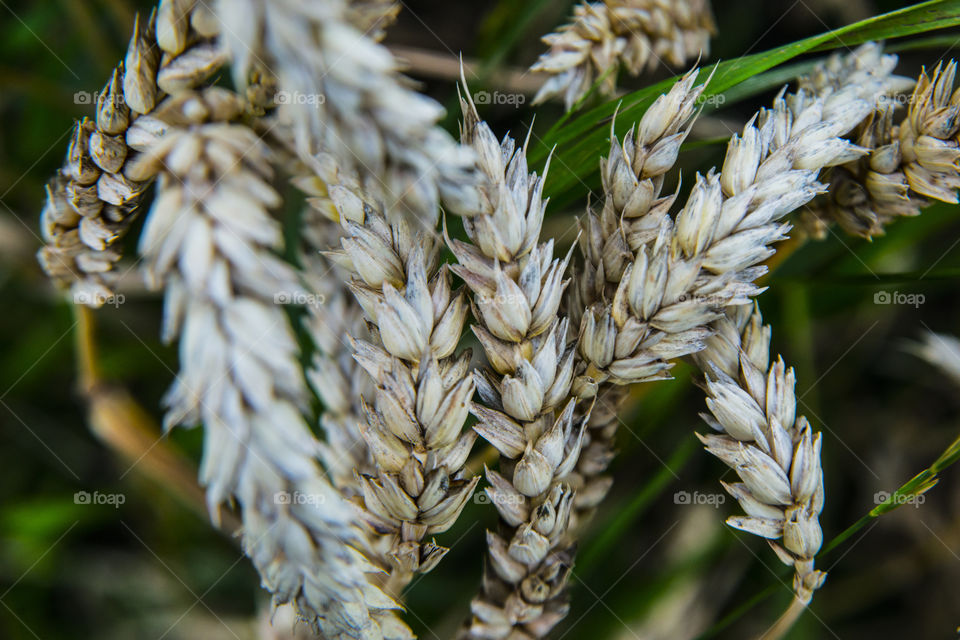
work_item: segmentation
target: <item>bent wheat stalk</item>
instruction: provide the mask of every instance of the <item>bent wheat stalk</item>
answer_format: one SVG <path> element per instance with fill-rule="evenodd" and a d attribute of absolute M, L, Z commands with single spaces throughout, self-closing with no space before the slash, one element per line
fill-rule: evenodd
<path fill-rule="evenodd" d="M 584 280 L 600 298 L 587 309 L 581 322 L 579 347 L 583 362 L 576 388 L 587 389 L 596 384 L 601 401 L 611 386 L 661 379 L 668 375 L 671 359 L 701 351 L 710 332 L 708 324 L 721 317 L 726 306 L 744 304 L 763 290 L 753 283 L 764 271 L 760 263 L 776 251 L 768 246 L 784 238 L 790 227 L 781 220 L 827 188 L 817 180 L 821 169 L 863 156 L 867 152 L 841 137 L 866 118 L 881 97 L 892 91 L 891 67 L 877 45 L 866 44 L 851 55 L 861 61 L 836 77 L 829 94 L 815 97 L 801 89 L 793 95 L 781 90 L 771 110 L 761 110 L 729 144 L 721 172 L 699 176 L 683 209 L 674 218 L 668 213 L 672 198 L 653 200 L 656 185 L 644 180 L 643 168 L 621 161 L 604 165 L 613 179 L 605 187 L 605 209 L 613 199 L 613 213 L 622 211 L 619 225 L 614 214 L 598 225 L 591 217 L 586 256 L 592 266 Z M 674 113 L 684 114 L 695 99 L 686 90 L 671 94 L 650 108 L 642 121 L 655 133 L 671 124 Z M 606 272 L 621 273 L 611 300 L 602 294 L 608 289 Z M 613 456 L 608 444 L 596 457 L 600 462 Z M 609 442 L 616 425 L 603 425 L 608 436 L 599 442 Z M 629 157 L 614 145 L 615 157 Z M 589 290 L 582 294 L 583 302 L 592 298 Z"/>
<path fill-rule="evenodd" d="M 665 63 L 675 66 L 682 66 L 692 59 L 709 54 L 709 40 L 716 30 L 708 0 L 605 0 L 578 4 L 571 22 L 542 39 L 551 48 L 531 67 L 532 71 L 550 75 L 534 98 L 535 105 L 562 94 L 567 111 L 590 90 L 595 81 L 602 78 L 598 93 L 606 97 L 615 93 L 618 70 L 624 65 L 632 77 Z"/>

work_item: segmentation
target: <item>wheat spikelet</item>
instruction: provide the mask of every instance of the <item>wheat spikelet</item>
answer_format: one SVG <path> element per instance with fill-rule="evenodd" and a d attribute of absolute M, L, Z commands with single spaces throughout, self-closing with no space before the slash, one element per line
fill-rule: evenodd
<path fill-rule="evenodd" d="M 75 302 L 99 306 L 111 295 L 112 270 L 121 256 L 116 244 L 129 228 L 151 176 L 131 176 L 131 160 L 164 131 L 164 124 L 150 113 L 166 94 L 174 95 L 204 84 L 226 59 L 214 44 L 215 31 L 203 17 L 205 11 L 190 0 L 163 0 L 148 19 L 137 18 L 126 56 L 96 98 L 96 111 L 93 119 L 85 118 L 76 124 L 63 167 L 47 186 L 47 200 L 41 216 L 41 226 L 46 244 L 37 256 L 47 274 L 60 286 L 72 288 Z"/>
<path fill-rule="evenodd" d="M 436 124 L 444 112 L 439 104 L 411 89 L 388 50 L 368 37 L 349 22 L 348 4 L 342 0 L 245 0 L 241 2 L 221 2 L 216 5 L 226 44 L 231 56 L 236 84 L 243 87 L 256 64 L 266 64 L 278 81 L 281 115 L 295 126 L 297 148 L 303 160 L 312 166 L 318 163 L 317 154 L 329 154 L 344 174 L 352 175 L 368 197 L 385 204 L 387 212 L 404 215 L 431 230 L 436 223 L 440 198 L 452 210 L 474 210 L 478 196 L 475 184 L 474 157 Z"/>
<path fill-rule="evenodd" d="M 372 379 L 377 389 L 363 406 L 364 417 L 359 426 L 376 466 L 375 472 L 360 476 L 361 501 L 372 528 L 391 542 L 385 555 L 392 572 L 386 588 L 395 594 L 418 572 L 428 572 L 441 560 L 447 549 L 426 538 L 451 528 L 475 488 L 478 478 L 464 477 L 463 467 L 477 434 L 462 431 L 474 385 L 469 368 L 470 350 L 455 354 L 468 308 L 463 291 L 453 291 L 446 267 L 437 268 L 437 246 L 428 235 L 417 233 L 401 217 L 389 223 L 384 214 L 348 189 L 340 185 L 330 187 L 330 194 L 346 234 L 340 251 L 327 254 L 351 273 L 350 287 L 370 323 L 371 337 L 367 340 L 352 338 L 356 360 Z"/>
<path fill-rule="evenodd" d="M 535 105 L 555 96 L 562 95 L 568 111 L 599 79 L 604 78 L 598 89 L 602 96 L 610 96 L 615 92 L 618 70 L 622 64 L 633 77 L 664 62 L 676 66 L 682 66 L 689 60 L 709 53 L 709 38 L 716 31 L 708 0 L 607 0 L 580 4 L 575 7 L 573 20 L 542 40 L 551 47 L 530 69 L 550 75 L 533 100 Z"/>
<path fill-rule="evenodd" d="M 139 243 L 149 282 L 165 288 L 164 338 L 180 340 L 181 371 L 167 398 L 166 426 L 205 424 L 205 450 L 201 473 L 211 510 L 215 513 L 222 502 L 235 499 L 241 507 L 245 548 L 277 603 L 293 602 L 301 618 L 329 638 L 408 638 L 411 634 L 391 610 L 398 606 L 369 581 L 368 573 L 377 571 L 357 550 L 363 543 L 352 507 L 342 500 L 314 461 L 319 448 L 298 410 L 305 402 L 305 386 L 289 321 L 275 296 L 302 294 L 296 272 L 273 254 L 281 248 L 282 230 L 267 212 L 281 202 L 270 184 L 271 172 L 267 147 L 248 126 L 223 122 L 191 124 L 196 105 L 182 99 L 182 109 L 166 109 L 167 132 L 136 161 L 139 172 L 160 172 L 157 194 Z M 212 95 L 223 101 L 223 90 L 211 90 L 192 99 L 210 103 Z"/>
<path fill-rule="evenodd" d="M 823 537 L 818 518 L 824 503 L 823 479 L 820 463 L 821 433 L 814 434 L 806 418 L 797 415 L 793 370 L 785 367 L 782 358 L 770 362 L 770 328 L 763 325 L 759 310 L 744 305 L 728 307 L 726 314 L 711 326 L 716 333 L 707 340 L 706 348 L 693 357 L 706 376 L 707 405 L 712 415 L 702 414 L 703 419 L 720 435 L 698 435 L 707 450 L 735 470 L 743 482 L 734 484 L 722 483 L 727 491 L 738 500 L 746 515 L 729 517 L 727 523 L 735 528 L 766 538 L 782 562 L 795 568 L 794 589 L 798 599 L 806 605 L 827 576 L 814 568 L 814 558 L 821 546 Z"/>
<path fill-rule="evenodd" d="M 932 200 L 957 204 L 957 191 L 960 187 L 960 148 L 957 138 L 960 97 L 953 94 L 956 62 L 939 63 L 929 77 L 924 70 L 916 81 L 912 94 L 907 97 L 907 113 L 899 124 L 894 123 L 898 100 L 882 101 L 872 116 L 852 135 L 857 144 L 870 150 L 869 156 L 833 170 L 830 174 L 830 191 L 803 219 L 806 228 L 813 236 L 824 236 L 826 223 L 836 222 L 848 233 L 864 237 L 881 236 L 886 225 L 902 216 L 915 216 Z M 906 90 L 915 83 L 908 78 L 893 78 L 898 81 L 890 93 Z M 896 61 L 895 56 L 884 56 L 885 66 L 892 68 Z M 806 83 L 819 87 L 822 83 L 821 78 L 811 78 Z M 875 71 L 876 66 L 866 68 Z"/>
<path fill-rule="evenodd" d="M 542 637 L 567 614 L 566 587 L 575 549 L 568 535 L 573 495 L 570 485 L 557 483 L 578 459 L 585 417 L 574 418 L 575 401 L 568 399 L 573 378 L 574 346 L 567 343 L 567 322 L 557 317 L 566 282 L 562 280 L 570 256 L 553 258 L 553 240 L 540 243 L 540 232 L 546 203 L 541 197 L 543 177 L 528 173 L 524 148 L 519 149 L 509 136 L 499 143 L 468 98 L 461 101 L 464 117 L 461 138 L 475 149 L 486 180 L 488 208 L 463 220 L 472 244 L 452 240 L 448 242 L 459 263 L 451 268 L 470 287 L 476 324 L 472 328 L 484 348 L 490 368 L 476 373 L 480 401 L 473 403 L 472 411 L 479 420 L 474 429 L 500 452 L 499 472 L 487 469 L 487 495 L 500 514 L 501 531 L 487 533 L 488 555 L 481 592 L 471 603 L 472 618 L 462 632 L 464 638 Z"/>

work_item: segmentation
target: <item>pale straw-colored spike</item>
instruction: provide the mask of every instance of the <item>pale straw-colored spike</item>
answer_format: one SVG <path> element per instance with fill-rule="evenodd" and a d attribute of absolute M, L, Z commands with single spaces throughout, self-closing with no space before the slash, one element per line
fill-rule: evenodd
<path fill-rule="evenodd" d="M 525 152 L 508 136 L 499 143 L 464 91 L 462 140 L 475 149 L 486 181 L 485 207 L 463 221 L 471 243 L 450 240 L 449 245 L 459 263 L 451 269 L 465 281 L 472 294 L 472 305 L 477 324 L 472 328 L 484 348 L 490 368 L 476 374 L 479 399 L 471 408 L 478 421 L 474 429 L 500 452 L 499 471 L 487 470 L 488 487 L 485 492 L 500 514 L 501 533 L 487 532 L 488 552 L 480 594 L 471 602 L 471 618 L 461 632 L 462 638 L 542 638 L 567 614 L 566 591 L 575 546 L 569 534 L 573 489 L 558 480 L 568 473 L 579 456 L 585 419 L 590 411 L 568 398 L 573 378 L 574 345 L 569 343 L 567 321 L 558 317 L 568 257 L 554 258 L 553 241 L 539 242 L 546 201 L 542 200 L 543 177 L 527 171 Z"/>
<path fill-rule="evenodd" d="M 316 461 L 320 447 L 300 414 L 306 402 L 306 388 L 298 358 L 298 349 L 283 303 L 306 295 L 294 270 L 277 257 L 283 243 L 280 225 L 270 214 L 282 201 L 273 188 L 269 149 L 252 129 L 242 124 L 189 122 L 198 111 L 186 100 L 179 109 L 169 108 L 162 113 L 168 130 L 137 159 L 134 170 L 159 173 L 157 193 L 139 243 L 148 283 L 165 289 L 164 338 L 180 340 L 181 371 L 166 398 L 166 426 L 204 424 L 205 440 L 201 474 L 213 514 L 227 501 L 237 502 L 243 525 L 243 545 L 276 603 L 293 603 L 299 617 L 326 638 L 412 638 L 412 634 L 396 615 L 397 604 L 369 580 L 378 571 L 360 552 L 366 542 L 357 528 L 357 510 L 340 496 Z"/>
<path fill-rule="evenodd" d="M 825 189 L 816 179 L 821 169 L 864 155 L 865 151 L 841 137 L 871 113 L 878 93 L 871 94 L 860 84 L 822 99 L 802 92 L 778 95 L 771 110 L 762 110 L 729 144 L 722 171 L 699 176 L 683 208 L 672 218 L 666 206 L 644 208 L 640 217 L 625 217 L 617 231 L 633 256 L 626 262 L 612 300 L 591 305 L 581 323 L 581 353 L 588 366 L 585 374 L 591 381 L 625 384 L 664 377 L 670 359 L 702 349 L 706 324 L 717 318 L 726 305 L 742 303 L 760 291 L 753 282 L 762 271 L 757 265 L 774 251 L 768 246 L 783 238 L 790 227 L 781 220 Z M 613 185 L 606 198 L 619 197 L 618 191 L 632 192 L 638 176 L 626 170 Z"/>
<path fill-rule="evenodd" d="M 732 527 L 766 538 L 780 560 L 796 569 L 793 584 L 797 600 L 807 605 L 827 575 L 814 567 L 814 559 L 824 540 L 818 519 L 824 503 L 823 475 L 820 462 L 821 433 L 814 433 L 806 418 L 797 414 L 793 368 L 787 368 L 781 358 L 770 361 L 770 326 L 764 326 L 759 310 L 750 305 L 730 306 L 724 316 L 713 323 L 714 335 L 707 339 L 705 348 L 692 358 L 706 375 L 707 405 L 710 413 L 702 416 L 716 433 L 698 436 L 708 452 L 718 457 L 738 474 L 742 482 L 723 485 L 740 504 L 746 515 L 729 517 L 727 523 Z"/>
<path fill-rule="evenodd" d="M 956 62 L 939 63 L 930 76 L 924 70 L 915 82 L 908 78 L 892 76 L 891 98 L 880 102 L 874 114 L 852 134 L 851 139 L 870 151 L 867 156 L 833 169 L 827 176 L 830 181 L 829 193 L 815 201 L 800 219 L 803 229 L 814 237 L 824 237 L 828 223 L 836 222 L 848 233 L 867 238 L 883 234 L 887 225 L 902 216 L 916 216 L 931 200 L 957 204 L 960 187 L 960 145 L 956 139 L 960 124 L 960 96 L 954 93 Z M 886 70 L 896 63 L 896 56 L 884 56 L 880 65 L 874 60 L 864 61 L 862 73 L 877 73 L 878 69 Z M 801 81 L 819 90 L 829 85 L 830 71 Z M 906 113 L 899 121 L 896 112 L 905 101 L 907 105 Z M 912 94 L 903 94 L 913 86 Z"/>
<path fill-rule="evenodd" d="M 665 63 L 676 67 L 709 54 L 709 40 L 716 30 L 708 0 L 606 0 L 577 4 L 571 22 L 542 39 L 551 48 L 531 67 L 532 71 L 550 75 L 533 100 L 535 105 L 555 96 L 563 96 L 567 111 L 601 79 L 598 91 L 603 97 L 615 94 L 618 72 L 623 66 L 632 77 Z"/>
<path fill-rule="evenodd" d="M 412 89 L 389 51 L 351 23 L 347 0 L 222 0 L 215 5 L 237 85 L 244 86 L 252 69 L 261 64 L 278 80 L 276 102 L 281 118 L 294 126 L 298 153 L 311 166 L 323 161 L 317 154 L 331 155 L 342 172 L 356 176 L 365 194 L 375 201 L 384 203 L 390 215 L 399 215 L 430 230 L 436 225 L 441 199 L 450 210 L 473 210 L 477 196 L 474 157 L 437 124 L 444 111 L 438 103 Z"/>
<path fill-rule="evenodd" d="M 698 177 L 684 207 L 674 216 L 670 215 L 671 196 L 654 200 L 659 190 L 643 179 L 646 165 L 634 166 L 617 145 L 603 168 L 613 178 L 604 184 L 605 209 L 614 203 L 610 220 L 620 220 L 620 224 L 601 224 L 588 215 L 587 270 L 585 300 L 595 299 L 581 320 L 579 350 L 582 361 L 574 388 L 582 395 L 597 388 L 597 411 L 604 410 L 610 421 L 595 425 L 609 438 L 594 438 L 594 429 L 589 432 L 595 464 L 579 482 L 587 486 L 612 458 L 618 408 L 616 401 L 625 394 L 609 391 L 610 385 L 624 385 L 668 377 L 672 359 L 700 351 L 711 332 L 709 324 L 723 315 L 724 307 L 745 303 L 762 290 L 753 283 L 764 271 L 760 263 L 775 251 L 769 246 L 784 237 L 790 227 L 782 219 L 826 189 L 817 179 L 821 169 L 862 157 L 866 151 L 842 138 L 866 118 L 895 82 L 877 44 L 865 44 L 850 56 L 877 62 L 878 73 L 837 76 L 831 90 L 818 97 L 801 90 L 794 94 L 779 93 L 771 110 L 761 110 L 729 144 L 721 172 Z M 682 102 L 696 99 L 686 91 L 662 99 L 650 108 L 636 130 L 656 132 L 672 121 Z M 601 499 L 610 481 L 599 477 L 600 485 L 579 493 Z"/>
<path fill-rule="evenodd" d="M 676 199 L 676 194 L 661 195 L 665 175 L 671 170 L 696 114 L 697 103 L 706 85 L 696 85 L 697 74 L 695 70 L 688 73 L 666 93 L 654 102 L 637 125 L 628 131 L 622 143 L 612 134 L 609 156 L 601 160 L 601 175 L 604 197 L 600 214 L 588 210 L 581 224 L 580 253 L 583 260 L 574 279 L 575 283 L 565 301 L 570 317 L 579 327 L 586 309 L 613 299 L 624 273 L 635 259 L 630 240 L 635 244 L 653 231 L 636 222 L 656 220 L 663 217 Z M 612 384 L 598 384 L 588 376 L 580 376 L 578 394 L 590 395 L 595 387 L 597 397 L 587 424 L 582 452 L 575 470 L 564 479 L 576 488 L 575 513 L 578 523 L 587 520 L 595 507 L 603 500 L 613 481 L 606 473 L 615 453 L 615 439 L 621 420 L 619 413 L 627 395 L 626 387 Z"/>
<path fill-rule="evenodd" d="M 390 541 L 383 557 L 391 573 L 385 587 L 389 593 L 399 593 L 417 573 L 430 572 L 448 551 L 431 537 L 451 528 L 472 494 L 479 478 L 466 476 L 463 467 L 477 435 L 463 429 L 475 387 L 469 364 L 470 351 L 455 353 L 467 312 L 465 292 L 452 290 L 447 267 L 437 268 L 437 243 L 401 218 L 391 220 L 348 188 L 331 185 L 329 194 L 345 234 L 339 251 L 327 253 L 331 260 L 350 272 L 350 286 L 371 327 L 368 339 L 351 336 L 355 359 L 371 378 L 375 389 L 365 400 L 360 430 L 373 459 L 374 470 L 359 477 L 361 494 L 359 501 L 373 530 Z"/>
<path fill-rule="evenodd" d="M 117 242 L 125 235 L 136 215 L 142 196 L 153 176 L 131 174 L 128 168 L 132 159 L 164 131 L 165 126 L 152 112 L 164 94 L 179 94 L 205 84 L 226 59 L 213 46 L 213 33 L 198 32 L 191 18 L 199 10 L 194 0 L 162 0 L 154 12 L 137 18 L 125 59 L 120 63 L 99 93 L 75 95 L 85 97 L 96 108 L 93 117 L 83 119 L 76 124 L 63 167 L 48 184 L 46 203 L 41 216 L 41 227 L 45 243 L 37 256 L 45 271 L 58 286 L 71 289 L 74 302 L 97 307 L 110 299 L 117 274 L 113 269 L 122 256 Z"/>

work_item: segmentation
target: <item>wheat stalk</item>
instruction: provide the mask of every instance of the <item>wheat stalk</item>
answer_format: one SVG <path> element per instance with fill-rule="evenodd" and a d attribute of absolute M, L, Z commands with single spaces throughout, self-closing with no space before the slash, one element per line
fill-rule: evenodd
<path fill-rule="evenodd" d="M 141 237 L 140 248 L 149 282 L 165 288 L 164 338 L 180 338 L 181 372 L 167 396 L 167 426 L 205 424 L 205 453 L 200 474 L 214 515 L 222 502 L 235 499 L 240 504 L 245 548 L 277 603 L 294 602 L 300 616 L 328 638 L 411 637 L 392 610 L 398 606 L 370 582 L 367 574 L 377 571 L 356 550 L 363 544 L 353 509 L 340 498 L 314 460 L 320 448 L 299 413 L 305 399 L 305 386 L 289 321 L 274 296 L 302 293 L 295 271 L 274 255 L 283 242 L 279 224 L 267 212 L 279 204 L 279 196 L 270 185 L 269 149 L 248 126 L 226 122 L 189 124 L 190 114 L 199 113 L 194 104 L 168 111 L 168 131 L 137 160 L 139 170 L 159 173 L 158 192 Z M 208 103 L 223 90 L 211 90 L 193 99 Z"/>
<path fill-rule="evenodd" d="M 443 114 L 441 105 L 411 89 L 388 50 L 358 29 L 370 26 L 364 18 L 359 26 L 350 23 L 352 14 L 344 0 L 248 0 L 217 3 L 217 13 L 231 58 L 236 86 L 245 86 L 249 74 L 261 64 L 278 79 L 280 116 L 293 124 L 299 156 L 332 185 L 348 181 L 343 177 L 331 180 L 324 172 L 324 159 L 317 154 L 327 155 L 372 200 L 384 203 L 386 210 L 421 222 L 429 230 L 435 226 L 440 198 L 452 209 L 460 211 L 476 209 L 477 191 L 473 156 L 436 124 Z"/>
<path fill-rule="evenodd" d="M 646 178 L 646 165 L 633 157 L 640 149 L 640 156 L 672 161 L 684 134 L 677 131 L 649 149 L 645 146 L 661 129 L 670 132 L 685 122 L 696 99 L 690 75 L 647 111 L 638 130 L 639 145 L 628 138 L 622 150 L 614 139 L 610 158 L 604 165 L 605 214 L 598 220 L 589 214 L 584 254 L 588 265 L 581 290 L 581 303 L 599 298 L 587 310 L 581 322 L 579 347 L 583 362 L 576 388 L 587 389 L 598 384 L 599 405 L 610 404 L 602 395 L 623 396 L 608 387 L 666 378 L 671 359 L 700 351 L 709 332 L 708 324 L 721 316 L 725 306 L 743 304 L 762 290 L 752 283 L 764 270 L 758 264 L 775 252 L 769 245 L 783 238 L 790 227 L 780 220 L 826 189 L 817 179 L 820 170 L 862 156 L 866 151 L 841 138 L 872 111 L 878 99 L 890 91 L 889 67 L 882 65 L 875 74 L 848 74 L 837 79 L 838 85 L 828 96 L 815 97 L 802 90 L 794 94 L 780 93 L 772 110 L 761 110 L 729 145 L 721 172 L 698 177 L 684 208 L 673 219 L 668 213 L 673 197 L 658 198 L 659 184 Z M 612 457 L 611 442 L 616 424 L 601 422 L 595 459 L 602 463 Z M 853 54 L 864 61 L 880 59 L 877 45 L 866 45 Z M 618 282 L 609 300 L 610 280 Z M 607 413 L 615 419 L 616 404 Z"/>
<path fill-rule="evenodd" d="M 402 217 L 389 222 L 383 213 L 343 186 L 330 186 L 330 194 L 346 233 L 341 250 L 327 254 L 351 273 L 350 287 L 371 325 L 370 340 L 352 339 L 356 360 L 373 380 L 376 387 L 371 404 L 364 403 L 360 429 L 375 462 L 376 472 L 360 476 L 363 508 L 374 530 L 391 541 L 386 556 L 392 570 L 387 590 L 397 594 L 416 572 L 429 572 L 448 550 L 426 537 L 451 528 L 475 488 L 478 478 L 464 477 L 463 466 L 477 436 L 472 431 L 462 432 L 474 386 L 469 367 L 470 350 L 454 355 L 468 308 L 463 291 L 453 291 L 446 267 L 437 268 L 437 246 L 429 236 L 415 233 Z"/>
<path fill-rule="evenodd" d="M 747 515 L 729 517 L 726 522 L 735 528 L 766 538 L 782 562 L 795 568 L 794 591 L 798 600 L 807 605 L 827 574 L 814 568 L 814 558 L 821 546 L 823 537 L 818 518 L 824 503 L 823 479 L 820 463 L 821 433 L 814 434 L 805 417 L 796 415 L 795 376 L 780 358 L 770 362 L 770 326 L 764 326 L 758 309 L 745 305 L 728 307 L 725 316 L 712 324 L 715 334 L 707 340 L 706 348 L 693 357 L 706 376 L 707 405 L 712 415 L 702 414 L 703 419 L 720 435 L 698 435 L 707 450 L 736 471 L 743 482 L 722 485 L 740 504 Z"/>
<path fill-rule="evenodd" d="M 709 54 L 709 38 L 716 31 L 708 0 L 606 0 L 577 4 L 571 22 L 542 39 L 551 48 L 531 67 L 532 71 L 550 75 L 534 98 L 534 105 L 561 94 L 568 110 L 589 91 L 596 80 L 603 79 L 598 89 L 601 95 L 609 96 L 615 93 L 618 70 L 623 65 L 633 77 L 664 62 L 676 66 L 683 66 L 688 60 Z"/>
<path fill-rule="evenodd" d="M 869 238 L 883 233 L 886 225 L 902 216 L 915 216 L 932 200 L 957 204 L 960 185 L 960 148 L 957 138 L 960 97 L 953 94 L 956 62 L 939 63 L 930 76 L 922 72 L 907 100 L 907 113 L 899 124 L 894 125 L 894 115 L 900 100 L 881 101 L 874 113 L 852 136 L 858 145 L 871 150 L 866 157 L 833 170 L 830 175 L 830 193 L 819 200 L 803 219 L 807 231 L 815 236 L 823 236 L 827 223 L 836 222 L 848 233 Z M 907 90 L 915 82 L 906 78 L 897 78 L 896 92 Z M 822 78 L 815 77 L 808 81 L 812 85 L 824 84 Z"/>
<path fill-rule="evenodd" d="M 129 229 L 152 175 L 131 175 L 131 161 L 162 133 L 166 126 L 151 113 L 165 95 L 175 95 L 204 84 L 226 59 L 215 45 L 216 29 L 204 7 L 188 0 L 163 0 L 147 20 L 137 18 L 126 55 L 97 96 L 94 119 L 84 118 L 75 125 L 63 167 L 46 187 L 47 199 L 40 219 L 45 242 L 37 256 L 46 273 L 60 286 L 72 288 L 74 301 L 99 307 L 112 295 L 113 269 L 122 256 L 116 244 Z"/>
<path fill-rule="evenodd" d="M 460 634 L 466 638 L 544 637 L 567 613 L 566 586 L 575 551 L 568 534 L 573 495 L 570 485 L 557 483 L 572 467 L 579 455 L 585 417 L 574 420 L 575 401 L 568 398 L 573 378 L 574 346 L 568 343 L 567 322 L 557 316 L 566 283 L 563 278 L 570 256 L 553 258 L 553 241 L 539 242 L 546 201 L 541 198 L 543 178 L 528 172 L 524 150 L 508 136 L 499 143 L 468 96 L 460 99 L 464 116 L 461 139 L 475 149 L 485 179 L 487 208 L 463 220 L 471 243 L 447 240 L 459 263 L 451 268 L 470 287 L 476 324 L 472 328 L 483 347 L 490 367 L 475 374 L 480 401 L 472 403 L 472 411 L 479 420 L 474 429 L 500 452 L 499 472 L 487 469 L 487 495 L 500 514 L 500 533 L 487 532 L 488 557 L 481 592 L 471 603 L 472 618 Z"/>
<path fill-rule="evenodd" d="M 647 216 L 663 215 L 675 201 L 676 194 L 661 196 L 663 181 L 675 162 L 681 145 L 692 125 L 697 103 L 706 85 L 695 85 L 696 71 L 691 71 L 654 102 L 637 125 L 628 131 L 622 145 L 612 131 L 609 157 L 601 160 L 601 177 L 604 194 L 602 209 L 598 215 L 589 209 L 581 223 L 580 251 L 583 262 L 565 304 L 575 326 L 582 326 L 585 312 L 594 305 L 612 299 L 627 268 L 634 258 L 626 228 Z M 613 481 L 605 473 L 615 454 L 615 438 L 621 420 L 618 414 L 627 396 L 626 386 L 602 384 L 588 375 L 581 375 L 575 385 L 581 395 L 596 395 L 596 401 L 588 419 L 583 448 L 575 470 L 563 479 L 576 488 L 575 503 L 577 520 L 583 522 L 605 497 Z M 632 234 L 635 238 L 643 229 L 639 226 Z"/>

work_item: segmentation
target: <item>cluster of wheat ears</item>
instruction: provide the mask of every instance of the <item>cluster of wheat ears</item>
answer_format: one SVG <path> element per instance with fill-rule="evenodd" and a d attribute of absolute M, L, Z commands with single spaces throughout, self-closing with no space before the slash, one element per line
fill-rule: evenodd
<path fill-rule="evenodd" d="M 702 372 L 706 399 L 704 447 L 732 468 L 741 481 L 723 486 L 743 508 L 727 524 L 766 539 L 778 559 L 795 569 L 795 609 L 803 609 L 827 576 L 814 565 L 823 538 L 818 520 L 824 501 L 820 432 L 797 412 L 793 370 L 769 352 L 771 334 L 754 302 L 766 261 L 792 229 L 814 239 L 833 224 L 860 236 L 878 235 L 893 218 L 917 214 L 928 200 L 958 201 L 960 93 L 953 93 L 953 62 L 913 80 L 892 75 L 897 59 L 872 42 L 822 63 L 760 111 L 729 141 L 722 166 L 697 176 L 684 202 L 661 190 L 697 115 L 710 70 L 684 74 L 600 160 L 603 193 L 582 211 L 579 240 L 566 254 L 541 233 L 547 201 L 543 178 L 526 166 L 527 143 L 498 137 L 480 117 L 464 82 L 459 143 L 438 125 L 443 109 L 413 88 L 380 40 L 399 8 L 392 0 L 161 0 L 155 11 L 138 19 L 125 57 L 99 94 L 94 115 L 77 123 L 62 168 L 48 185 L 40 259 L 48 274 L 78 302 L 96 305 L 114 295 L 124 234 L 145 210 L 136 263 L 151 286 L 164 291 L 163 338 L 180 343 L 180 371 L 165 400 L 166 425 L 204 425 L 201 477 L 215 519 L 225 504 L 235 508 L 242 522 L 242 544 L 276 603 L 288 603 L 322 638 L 412 638 L 401 616 L 403 587 L 444 560 L 444 537 L 481 483 L 466 463 L 486 442 L 500 455 L 482 480 L 501 524 L 488 534 L 482 579 L 459 635 L 464 638 L 540 638 L 564 619 L 578 533 L 608 492 L 616 432 L 629 387 L 669 379 L 672 362 L 685 357 Z M 532 69 L 548 76 L 536 100 L 561 96 L 569 108 L 590 90 L 613 95 L 619 67 L 634 75 L 662 60 L 678 66 L 705 55 L 714 26 L 706 0 L 611 0 L 577 6 L 571 23 L 543 39 L 551 46 Z M 281 221 L 283 183 L 295 185 L 304 209 L 295 247 L 288 247 Z M 296 317 L 313 341 L 306 369 L 286 302 L 321 300 Z M 441 213 L 462 220 L 461 240 L 439 225 Z M 322 400 L 322 418 L 313 426 L 311 393 Z M 461 347 L 470 332 L 479 353 Z M 228 66 L 234 88 L 218 81 Z M 278 500 L 295 492 L 312 500 Z"/>

